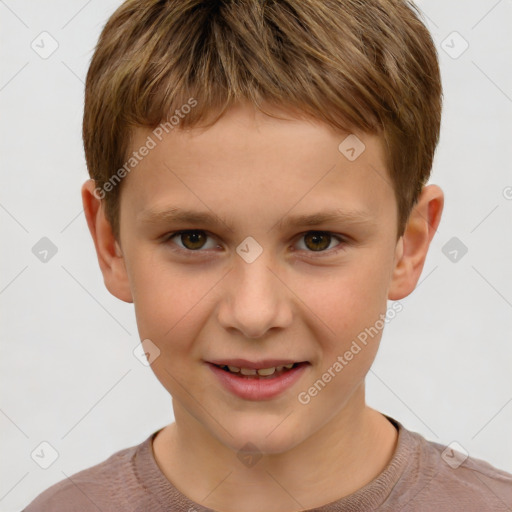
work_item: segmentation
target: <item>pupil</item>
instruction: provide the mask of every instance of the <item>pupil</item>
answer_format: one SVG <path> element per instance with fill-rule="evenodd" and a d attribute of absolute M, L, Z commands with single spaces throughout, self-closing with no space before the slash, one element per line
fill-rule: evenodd
<path fill-rule="evenodd" d="M 330 236 L 323 233 L 313 233 L 315 232 L 305 235 L 306 245 L 314 251 L 319 251 L 324 249 L 329 246 L 330 242 Z M 314 244 L 319 244 L 320 242 L 320 247 L 313 248 L 308 245 L 308 240 Z M 322 238 L 324 241 L 323 245 L 321 242 Z"/>
<path fill-rule="evenodd" d="M 184 245 L 189 249 L 198 249 L 203 246 L 205 242 L 205 237 L 203 233 L 197 232 L 193 232 L 189 233 L 185 233 L 181 235 L 181 240 Z M 186 243 L 187 237 L 192 243 Z"/>

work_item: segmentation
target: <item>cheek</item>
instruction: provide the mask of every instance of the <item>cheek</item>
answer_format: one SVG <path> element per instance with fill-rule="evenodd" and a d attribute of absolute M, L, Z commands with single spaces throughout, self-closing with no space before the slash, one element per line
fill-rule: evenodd
<path fill-rule="evenodd" d="M 377 265 L 376 259 L 365 261 L 359 260 L 357 265 L 348 265 L 343 269 L 338 269 L 329 276 L 325 276 L 321 279 L 305 279 L 302 283 L 298 295 L 305 298 L 304 302 L 315 315 L 308 315 L 313 319 L 319 318 L 321 322 L 316 321 L 313 334 L 321 345 L 318 370 L 314 380 L 319 378 L 323 383 L 329 382 L 326 390 L 321 392 L 323 397 L 320 401 L 334 399 L 336 394 L 346 397 L 362 381 L 376 356 L 383 329 L 382 315 L 386 313 L 387 297 L 386 293 L 385 264 Z M 315 286 L 310 286 L 313 281 Z"/>
<path fill-rule="evenodd" d="M 383 278 L 383 273 L 387 273 L 385 269 L 376 265 L 352 265 L 337 270 L 328 275 L 307 276 L 303 279 L 297 278 L 294 290 L 304 303 L 322 322 L 331 336 L 337 339 L 346 339 L 356 333 L 362 328 L 374 323 L 385 308 L 387 299 L 387 280 Z"/>
<path fill-rule="evenodd" d="M 135 270 L 136 293 L 134 303 L 138 331 L 141 340 L 149 339 L 158 349 L 158 356 L 151 364 L 153 373 L 172 396 L 186 400 L 186 396 L 182 394 L 183 385 L 190 380 L 189 367 L 202 357 L 195 342 L 199 338 L 201 330 L 208 317 L 208 292 L 217 280 L 206 276 L 201 278 L 188 272 L 174 268 L 169 265 L 155 265 L 149 266 L 141 266 Z"/>
<path fill-rule="evenodd" d="M 353 272 L 350 276 L 340 277 L 320 292 L 310 295 L 311 302 L 307 302 L 322 321 L 319 325 L 327 325 L 328 329 L 323 327 L 313 335 L 322 344 L 318 365 L 314 373 L 301 389 L 301 395 L 297 397 L 300 407 L 304 407 L 320 423 L 325 422 L 341 410 L 357 388 L 361 385 L 376 356 L 382 333 L 383 323 L 380 316 L 386 311 L 386 300 L 380 300 L 386 296 L 377 289 L 379 285 L 372 274 L 368 272 L 360 276 Z M 328 416 L 324 415 L 326 406 L 330 412 Z"/>
<path fill-rule="evenodd" d="M 134 292 L 134 305 L 138 328 L 141 339 L 154 339 L 155 343 L 165 345 L 171 342 L 176 345 L 180 344 L 179 340 L 187 340 L 194 339 L 194 327 L 198 328 L 203 322 L 201 315 L 204 315 L 205 307 L 208 303 L 208 293 L 214 291 L 214 287 L 219 277 L 206 273 L 199 274 L 191 268 L 173 266 L 168 262 L 155 260 L 145 263 L 142 258 L 131 268 Z"/>

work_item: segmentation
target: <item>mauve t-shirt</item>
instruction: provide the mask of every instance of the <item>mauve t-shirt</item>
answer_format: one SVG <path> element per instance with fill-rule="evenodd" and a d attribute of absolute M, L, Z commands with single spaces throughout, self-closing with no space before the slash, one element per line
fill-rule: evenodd
<path fill-rule="evenodd" d="M 385 468 L 376 478 L 354 493 L 314 509 L 308 510 L 319 512 L 339 512 L 398 511 L 453 512 L 512 511 L 512 474 L 495 468 L 485 461 L 468 457 L 443 445 L 429 441 L 418 433 L 406 429 L 394 419 L 386 416 L 398 430 L 398 439 L 393 457 Z M 79 472 L 52 486 L 41 494 L 25 508 L 25 512 L 205 512 L 212 510 L 191 500 L 176 488 L 164 475 L 157 464 L 153 454 L 152 442 L 158 430 L 140 444 L 117 452 L 101 463 Z M 290 510 L 297 506 L 291 503 Z"/>

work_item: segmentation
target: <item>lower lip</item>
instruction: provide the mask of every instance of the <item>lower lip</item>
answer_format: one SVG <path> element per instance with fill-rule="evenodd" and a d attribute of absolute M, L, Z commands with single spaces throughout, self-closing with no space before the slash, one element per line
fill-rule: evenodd
<path fill-rule="evenodd" d="M 213 372 L 227 390 L 241 398 L 248 400 L 265 400 L 273 398 L 277 396 L 295 384 L 309 365 L 308 363 L 301 364 L 296 367 L 284 372 L 279 376 L 271 378 L 249 378 L 223 370 L 217 366 L 211 363 L 207 363 Z"/>

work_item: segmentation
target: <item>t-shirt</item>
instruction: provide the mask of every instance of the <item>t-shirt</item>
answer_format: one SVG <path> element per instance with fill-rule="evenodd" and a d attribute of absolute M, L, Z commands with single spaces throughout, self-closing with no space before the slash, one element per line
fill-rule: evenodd
<path fill-rule="evenodd" d="M 317 512 L 419 511 L 452 512 L 512 511 L 512 475 L 496 468 L 484 461 L 465 456 L 462 452 L 427 440 L 417 432 L 409 431 L 393 418 L 386 416 L 398 430 L 397 444 L 392 459 L 377 477 L 359 490 L 338 500 L 310 510 Z M 164 475 L 157 464 L 152 449 L 152 443 L 157 431 L 140 444 L 117 452 L 101 463 L 77 473 L 55 484 L 38 496 L 24 511 L 29 512 L 204 512 L 213 510 L 191 500 L 176 488 Z"/>

